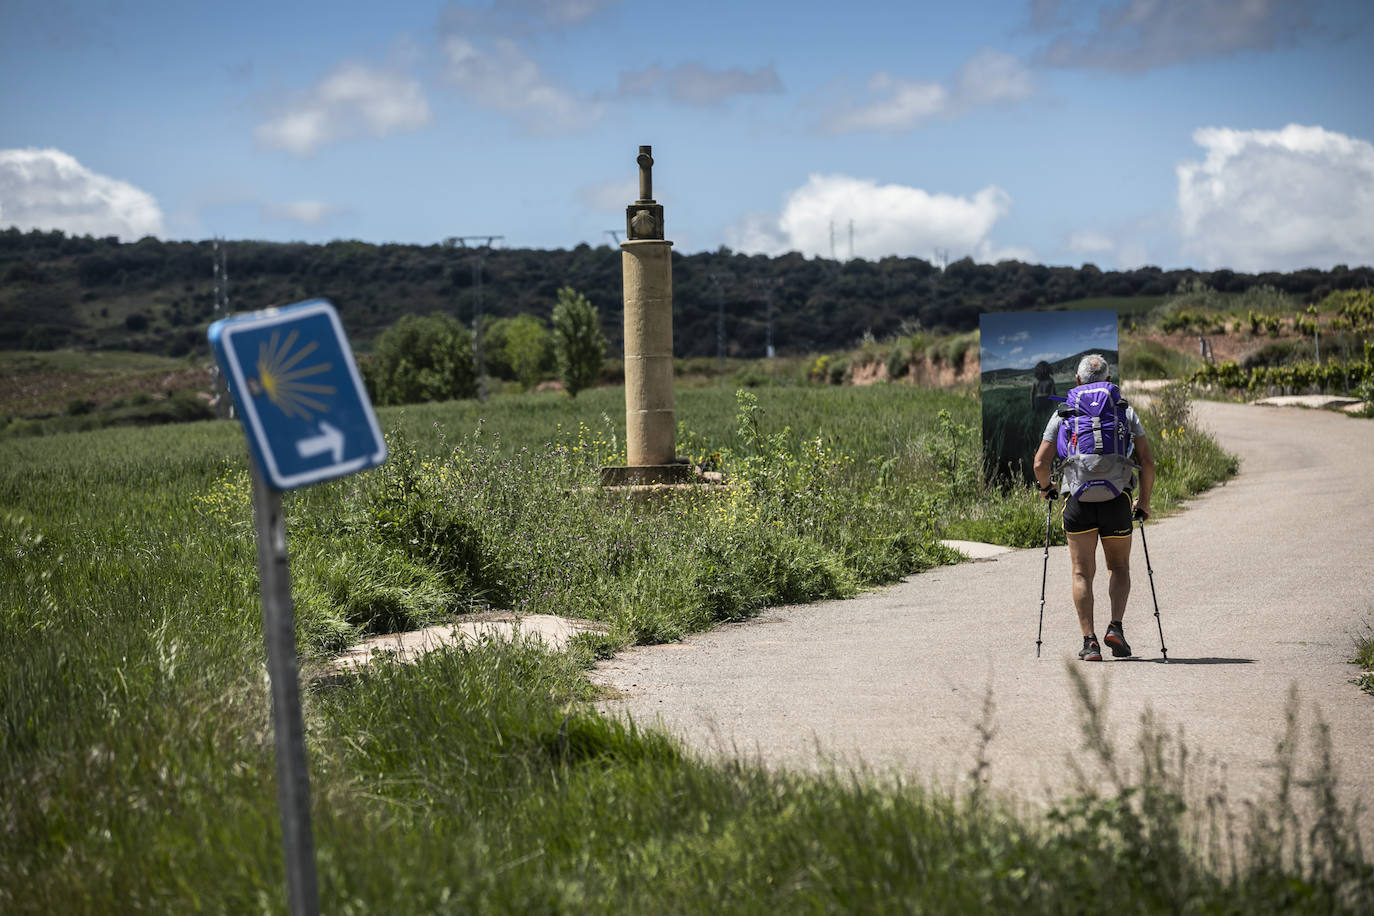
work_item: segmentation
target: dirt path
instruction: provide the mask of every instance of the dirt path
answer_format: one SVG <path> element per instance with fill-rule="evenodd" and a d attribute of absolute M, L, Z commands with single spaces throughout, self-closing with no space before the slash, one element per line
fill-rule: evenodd
<path fill-rule="evenodd" d="M 633 650 L 600 665 L 596 677 L 625 695 L 604 707 L 664 725 L 704 752 L 737 751 L 774 765 L 815 766 L 818 752 L 952 785 L 970 779 L 987 692 L 995 705 L 988 775 L 993 786 L 1037 799 L 1073 787 L 1069 757 L 1083 758 L 1070 664 L 1106 693 L 1112 733 L 1131 762 L 1142 713 L 1149 707 L 1205 759 L 1224 764 L 1231 798 L 1256 797 L 1272 785 L 1274 746 L 1284 730 L 1287 693 L 1296 686 L 1307 737 L 1319 713 L 1329 724 L 1345 798 L 1374 798 L 1374 699 L 1351 684 L 1353 638 L 1374 616 L 1374 424 L 1326 412 L 1201 403 L 1199 420 L 1243 460 L 1240 477 L 1193 502 L 1183 514 L 1149 525 L 1147 535 L 1170 664 L 1163 664 L 1138 534 L 1134 548 L 1134 588 L 1125 624 L 1138 658 L 1087 665 L 1074 657 L 1081 644 L 1070 600 L 1067 549 L 1050 549 L 1043 657 L 1034 654 L 1043 550 L 1026 550 L 930 572 L 859 599 L 769 610 L 758 619 L 695 636 L 681 643 Z M 1100 573 L 1096 586 L 1100 633 L 1106 627 L 1106 580 Z M 1364 811 L 1361 832 L 1374 838 L 1374 811 Z"/>

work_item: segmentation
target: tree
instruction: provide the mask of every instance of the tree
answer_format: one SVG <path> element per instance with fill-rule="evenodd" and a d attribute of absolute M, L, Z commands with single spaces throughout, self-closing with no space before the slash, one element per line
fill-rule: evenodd
<path fill-rule="evenodd" d="M 369 376 L 374 388 L 373 397 L 380 404 L 400 404 L 473 397 L 477 391 L 472 333 L 454 318 L 441 312 L 429 316 L 405 315 L 378 337 Z"/>
<path fill-rule="evenodd" d="M 597 310 L 585 297 L 570 287 L 562 287 L 557 294 L 557 303 L 553 311 L 553 345 L 558 376 L 569 394 L 574 397 L 579 391 L 592 386 L 598 378 L 605 355 L 607 341 L 600 328 Z"/>
<path fill-rule="evenodd" d="M 530 314 L 520 314 L 509 321 L 505 328 L 504 353 L 506 360 L 523 390 L 529 390 L 539 381 L 547 364 L 550 347 L 549 333 L 541 319 Z"/>

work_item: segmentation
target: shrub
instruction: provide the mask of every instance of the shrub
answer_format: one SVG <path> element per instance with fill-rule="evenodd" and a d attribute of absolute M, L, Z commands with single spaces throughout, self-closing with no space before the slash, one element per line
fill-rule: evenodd
<path fill-rule="evenodd" d="M 1193 414 L 1192 393 L 1191 385 L 1184 383 L 1174 383 L 1166 386 L 1157 393 L 1152 411 L 1157 417 L 1162 428 L 1171 430 L 1191 426 Z"/>
<path fill-rule="evenodd" d="M 374 400 L 382 404 L 403 404 L 472 397 L 477 393 L 472 333 L 453 317 L 438 312 L 429 316 L 405 315 L 378 338 L 369 375 L 375 389 L 372 393 Z"/>

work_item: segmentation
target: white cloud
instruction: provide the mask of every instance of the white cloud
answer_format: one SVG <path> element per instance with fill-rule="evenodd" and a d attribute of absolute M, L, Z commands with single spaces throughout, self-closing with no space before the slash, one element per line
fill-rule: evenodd
<path fill-rule="evenodd" d="M 636 178 L 629 179 L 615 179 L 579 188 L 576 194 L 579 200 L 589 210 L 623 213 L 626 206 L 638 198 L 639 190 Z M 655 195 L 660 194 L 660 190 L 656 188 Z"/>
<path fill-rule="evenodd" d="M 1278 131 L 1202 128 L 1194 132 L 1193 140 L 1207 151 L 1204 162 L 1185 162 L 1177 166 L 1179 216 L 1184 252 L 1208 267 L 1224 267 L 1245 271 L 1288 270 L 1309 267 L 1329 267 L 1338 263 L 1370 263 L 1374 242 L 1374 144 L 1317 127 L 1290 125 Z"/>
<path fill-rule="evenodd" d="M 447 76 L 461 94 L 482 108 L 516 116 L 530 129 L 540 132 L 552 132 L 589 126 L 599 120 L 603 112 L 602 103 L 584 99 L 550 81 L 533 58 L 510 38 L 476 40 L 460 35 L 451 35 L 442 42 Z"/>
<path fill-rule="evenodd" d="M 811 256 L 831 256 L 831 226 L 835 227 L 838 248 L 847 251 L 848 220 L 854 220 L 854 249 L 856 256 L 874 259 L 891 255 L 929 257 L 936 248 L 949 249 L 955 258 L 967 255 L 987 262 L 1013 257 L 1032 260 L 1030 253 L 1021 249 L 997 249 L 987 237 L 994 226 L 1010 209 L 1011 198 L 999 187 L 987 186 L 969 197 L 930 193 L 918 188 L 892 184 L 887 185 L 843 175 L 812 174 L 803 186 L 787 194 L 778 217 L 747 216 L 727 233 L 727 243 L 737 251 L 772 254 L 795 250 Z"/>
<path fill-rule="evenodd" d="M 126 182 L 93 172 L 82 165 L 71 155 L 56 149 L 0 149 L 0 226 L 14 225 L 22 229 L 58 229 L 71 234 L 114 235 L 129 242 L 147 235 L 158 236 L 164 234 L 163 215 L 155 199 L 148 193 Z"/>
<path fill-rule="evenodd" d="M 1014 334 L 1010 335 L 1001 335 L 997 338 L 999 346 L 1004 346 L 1008 343 L 1022 343 L 1030 340 L 1030 332 L 1026 330 L 1021 330 Z M 1018 351 L 1022 348 L 1017 348 Z"/>
<path fill-rule="evenodd" d="M 1115 242 L 1105 234 L 1093 231 L 1072 232 L 1067 241 L 1067 246 L 1071 251 L 1087 253 L 1113 252 L 1116 247 Z"/>
<path fill-rule="evenodd" d="M 783 91 L 782 83 L 774 67 L 769 65 L 750 71 L 737 67 L 720 70 L 709 68 L 694 62 L 687 62 L 666 70 L 657 65 L 638 71 L 621 73 L 618 94 L 622 96 L 661 93 L 673 102 L 694 107 L 708 107 L 719 105 L 732 96 L 750 94 L 777 94 Z"/>
<path fill-rule="evenodd" d="M 1033 28 L 1060 33 L 1038 54 L 1041 61 L 1051 66 L 1139 71 L 1198 59 L 1221 57 L 1248 50 L 1265 50 L 1293 43 L 1301 34 L 1313 28 L 1307 0 L 1129 0 L 1098 9 L 1094 18 L 1080 4 L 1067 4 L 1053 0 L 1031 0 L 1030 20 Z M 1074 21 L 1093 21 L 1093 26 L 1085 30 L 1074 30 L 1068 25 Z"/>
<path fill-rule="evenodd" d="M 955 78 L 953 100 L 955 109 L 965 109 L 977 106 L 1024 101 L 1034 93 L 1030 73 L 1019 59 L 1009 54 L 991 49 L 986 49 L 976 54 L 962 65 Z"/>
<path fill-rule="evenodd" d="M 419 129 L 430 121 L 430 110 L 421 86 L 414 79 L 392 72 L 354 63 L 344 63 L 307 91 L 298 94 L 273 118 L 259 125 L 255 132 L 258 143 L 266 148 L 287 150 L 300 155 L 308 155 L 322 145 L 366 133 L 379 137 L 398 132 Z"/>
<path fill-rule="evenodd" d="M 936 83 L 902 80 L 882 71 L 870 78 L 868 89 L 876 97 L 866 105 L 834 114 L 823 124 L 826 130 L 833 133 L 843 133 L 867 131 L 903 131 L 912 129 L 947 109 L 949 93 L 944 87 Z"/>
<path fill-rule="evenodd" d="M 508 115 L 535 133 L 555 133 L 589 126 L 602 118 L 604 104 L 556 81 L 543 71 L 536 54 L 540 40 L 580 25 L 619 0 L 495 0 L 489 6 L 448 5 L 443 15 L 440 30 L 445 77 L 461 96 L 478 107 Z"/>
<path fill-rule="evenodd" d="M 313 227 L 319 225 L 342 210 L 337 206 L 314 200 L 302 200 L 276 204 L 263 204 L 262 209 L 263 217 L 268 220 L 294 222 Z"/>
<path fill-rule="evenodd" d="M 821 121 L 821 130 L 832 133 L 909 131 L 936 117 L 954 117 L 980 106 L 1015 103 L 1029 98 L 1034 92 L 1029 71 L 1016 57 L 986 48 L 967 60 L 947 85 L 935 82 L 900 79 L 883 70 L 873 74 L 868 83 L 867 100 L 849 99 Z"/>

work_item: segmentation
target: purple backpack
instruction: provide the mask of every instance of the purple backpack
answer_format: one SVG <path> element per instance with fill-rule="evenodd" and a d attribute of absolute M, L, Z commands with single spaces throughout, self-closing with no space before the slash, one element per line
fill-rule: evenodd
<path fill-rule="evenodd" d="M 1129 456 L 1132 449 L 1132 434 L 1126 413 L 1127 403 L 1116 385 L 1103 380 L 1071 388 L 1058 410 L 1061 421 L 1058 432 L 1057 451 L 1063 462 L 1062 490 L 1081 501 L 1090 502 L 1111 500 L 1134 486 L 1135 464 Z"/>

